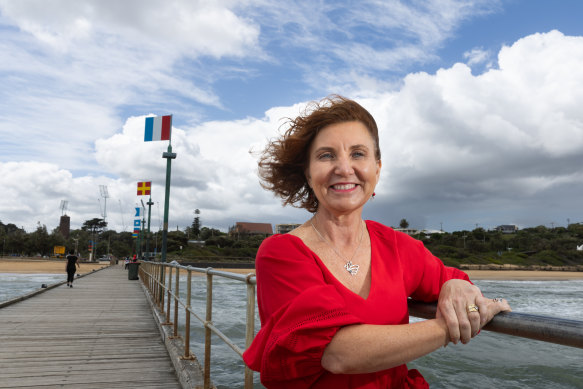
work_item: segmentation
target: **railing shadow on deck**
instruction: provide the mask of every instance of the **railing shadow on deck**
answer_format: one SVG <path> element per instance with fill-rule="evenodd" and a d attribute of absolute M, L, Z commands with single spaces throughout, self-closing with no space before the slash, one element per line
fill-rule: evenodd
<path fill-rule="evenodd" d="M 183 359 L 192 359 L 190 344 L 191 315 L 197 319 L 205 329 L 204 354 L 204 389 L 211 389 L 211 333 L 215 334 L 242 358 L 243 351 L 212 322 L 213 302 L 213 276 L 219 276 L 242 282 L 247 285 L 246 311 L 245 347 L 249 347 L 254 337 L 255 319 L 255 297 L 256 281 L 254 272 L 246 275 L 216 270 L 212 268 L 200 268 L 172 263 L 142 262 L 140 270 L 140 279 L 151 295 L 153 300 L 166 318 L 164 324 L 173 326 L 173 336 L 178 338 L 178 319 L 179 305 L 185 312 L 185 325 L 183 339 Z M 497 314 L 483 329 L 489 331 L 573 347 L 583 348 L 583 321 L 573 320 L 510 312 Z M 204 319 L 191 309 L 191 294 L 192 272 L 203 273 L 207 275 L 206 290 L 206 314 Z M 410 316 L 428 319 L 435 317 L 436 304 L 409 300 L 408 304 Z M 180 300 L 180 282 L 179 278 L 181 270 L 187 273 L 186 301 Z M 253 371 L 245 366 L 244 389 L 253 389 Z M 171 310 L 173 315 L 173 322 L 171 318 Z M 170 280 L 166 286 L 166 279 Z"/>

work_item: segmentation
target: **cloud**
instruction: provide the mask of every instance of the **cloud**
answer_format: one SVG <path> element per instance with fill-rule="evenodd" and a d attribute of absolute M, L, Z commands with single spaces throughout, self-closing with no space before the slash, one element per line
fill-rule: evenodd
<path fill-rule="evenodd" d="M 384 168 L 376 199 L 367 206 L 366 215 L 392 225 L 405 216 L 413 227 L 433 227 L 441 220 L 451 226 L 541 223 L 546 217 L 583 219 L 574 213 L 581 189 L 583 132 L 581 115 L 583 37 L 565 36 L 557 31 L 529 35 L 500 50 L 495 61 L 478 48 L 468 52 L 465 61 L 431 73 L 407 73 L 408 68 L 439 60 L 439 50 L 453 37 L 460 25 L 477 16 L 499 11 L 500 1 L 459 2 L 440 0 L 418 3 L 365 1 L 354 4 L 302 1 L 293 4 L 267 1 L 213 2 L 167 1 L 162 8 L 158 1 L 56 1 L 48 8 L 40 0 L 12 1 L 0 0 L 0 75 L 2 108 L 0 112 L 0 193 L 6 193 L 6 202 L 0 209 L 0 220 L 34 228 L 38 220 L 53 228 L 58 222 L 60 200 L 68 199 L 73 226 L 100 215 L 99 184 L 109 187 L 108 214 L 112 228 L 122 230 L 129 224 L 136 201 L 136 181 L 152 179 L 156 219 L 163 204 L 166 160 L 161 157 L 166 142 L 142 142 L 144 115 L 173 113 L 176 117 L 172 145 L 178 156 L 172 163 L 171 225 L 187 226 L 192 221 L 194 208 L 201 209 L 203 224 L 224 229 L 236 221 L 298 222 L 306 218 L 306 212 L 281 208 L 280 201 L 258 186 L 255 157 L 248 150 L 260 150 L 281 125 L 280 118 L 297 115 L 304 101 L 337 92 L 356 98 L 373 113 L 380 127 Z M 270 84 L 271 95 L 288 96 L 284 107 L 263 98 L 265 116 L 218 120 L 226 110 L 227 85 L 235 78 L 246 86 L 230 99 L 247 99 L 249 107 L 266 92 L 252 80 L 267 74 L 292 80 L 294 91 Z M 472 74 L 471 68 L 491 62 L 481 74 Z"/>
<path fill-rule="evenodd" d="M 65 0 L 54 0 L 48 8 L 42 0 L 25 0 L 17 2 L 5 1 L 0 2 L 3 14 L 14 21 L 19 28 L 35 36 L 39 41 L 44 42 L 62 52 L 67 52 L 97 37 L 109 39 L 109 44 L 130 44 L 141 49 L 155 48 L 166 53 L 177 50 L 191 56 L 208 55 L 219 58 L 223 56 L 247 56 L 250 49 L 256 49 L 259 32 L 258 26 L 250 21 L 237 16 L 230 8 L 228 2 L 221 1 L 200 3 L 188 1 L 174 0 L 165 1 L 162 8 L 157 0 L 130 0 L 122 2 L 110 0 L 87 0 L 73 4 Z"/>
<path fill-rule="evenodd" d="M 468 60 L 467 65 L 471 67 L 475 65 L 483 64 L 487 69 L 492 68 L 493 64 L 491 60 L 491 53 L 483 48 L 473 48 L 473 49 L 464 53 L 463 57 Z"/>
<path fill-rule="evenodd" d="M 377 119 L 381 130 L 381 148 L 385 165 L 375 204 L 393 208 L 406 208 L 417 219 L 432 220 L 434 229 L 436 221 L 456 218 L 451 212 L 464 212 L 464 208 L 480 209 L 482 216 L 474 216 L 493 226 L 517 217 L 520 202 L 542 200 L 552 193 L 563 201 L 557 213 L 573 212 L 577 196 L 572 187 L 581 188 L 583 169 L 583 112 L 577 109 L 583 93 L 579 88 L 583 75 L 579 65 L 583 51 L 583 37 L 567 37 L 555 30 L 545 34 L 535 34 L 519 40 L 499 52 L 499 68 L 474 77 L 467 65 L 457 64 L 448 69 L 441 69 L 434 75 L 423 73 L 411 74 L 406 77 L 402 89 L 378 99 L 365 101 Z M 502 207 L 515 208 L 516 216 Z M 385 212 L 387 219 L 399 220 Z"/>

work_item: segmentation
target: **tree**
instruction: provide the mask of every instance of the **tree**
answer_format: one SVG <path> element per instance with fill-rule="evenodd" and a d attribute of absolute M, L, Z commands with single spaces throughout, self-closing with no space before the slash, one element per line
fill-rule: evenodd
<path fill-rule="evenodd" d="M 409 224 L 407 220 L 405 219 L 401 219 L 400 223 L 399 224 L 400 228 L 404 228 L 404 229 L 409 227 Z"/>
<path fill-rule="evenodd" d="M 105 222 L 105 220 L 98 218 L 93 218 L 95 219 L 88 220 L 84 222 L 82 227 L 81 228 L 81 229 L 86 231 L 90 231 L 93 233 L 98 232 L 102 232 L 105 228 L 107 226 L 107 222 Z"/>
<path fill-rule="evenodd" d="M 108 223 L 104 219 L 96 218 L 89 220 L 85 221 L 81 229 L 85 231 L 90 231 L 92 236 L 92 241 L 93 251 L 95 255 L 93 258 L 95 261 L 97 257 L 97 239 L 100 233 L 104 230 Z"/>
<path fill-rule="evenodd" d="M 200 234 L 200 217 L 197 215 L 201 214 L 199 209 L 195 209 L 194 214 L 195 212 L 195 216 L 194 218 L 189 232 L 192 237 L 198 239 L 198 238 Z"/>
<path fill-rule="evenodd" d="M 202 226 L 200 233 L 200 239 L 205 241 L 211 237 L 225 235 L 224 233 L 223 233 L 219 230 L 213 228 L 203 227 Z"/>
<path fill-rule="evenodd" d="M 39 255 L 43 256 L 48 255 L 52 252 L 52 247 L 50 247 L 49 236 L 45 225 L 42 225 L 38 222 L 36 231 L 28 235 L 28 242 L 26 250 L 28 255 Z"/>

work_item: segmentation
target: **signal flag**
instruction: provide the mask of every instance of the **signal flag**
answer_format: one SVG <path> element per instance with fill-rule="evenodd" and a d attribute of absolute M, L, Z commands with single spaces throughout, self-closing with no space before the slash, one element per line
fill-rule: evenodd
<path fill-rule="evenodd" d="M 151 182 L 138 182 L 137 185 L 137 194 L 138 196 L 145 195 L 150 195 L 151 193 Z"/>
<path fill-rule="evenodd" d="M 145 121 L 145 128 L 144 141 L 149 141 L 170 140 L 171 135 L 172 121 L 172 115 L 165 116 L 147 117 Z"/>

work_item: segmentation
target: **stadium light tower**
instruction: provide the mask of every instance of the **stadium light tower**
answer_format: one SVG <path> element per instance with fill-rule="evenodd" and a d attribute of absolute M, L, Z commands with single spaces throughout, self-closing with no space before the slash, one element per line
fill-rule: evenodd
<path fill-rule="evenodd" d="M 102 215 L 103 217 L 104 222 L 106 222 L 107 211 L 106 210 L 107 202 L 107 198 L 109 198 L 108 189 L 106 185 L 99 185 L 101 197 L 104 199 L 104 206 Z"/>

